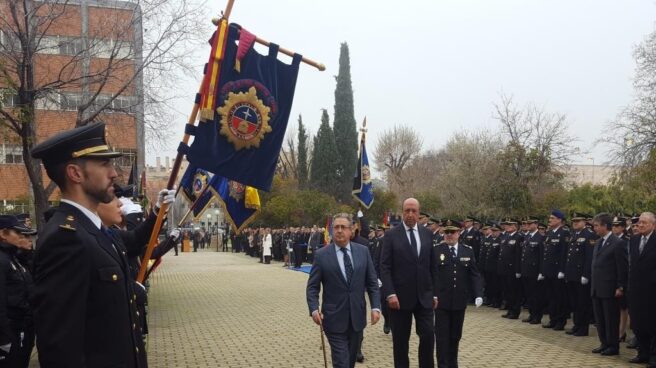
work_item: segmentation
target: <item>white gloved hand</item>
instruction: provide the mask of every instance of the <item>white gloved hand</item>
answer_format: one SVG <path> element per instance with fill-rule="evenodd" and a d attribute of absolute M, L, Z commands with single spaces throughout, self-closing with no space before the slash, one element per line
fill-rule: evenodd
<path fill-rule="evenodd" d="M 558 279 L 564 279 L 565 277 L 565 276 L 563 272 L 559 272 L 557 276 Z"/>
<path fill-rule="evenodd" d="M 382 287 L 382 282 L 379 278 L 377 281 L 378 281 L 378 286 L 379 288 Z"/>
<path fill-rule="evenodd" d="M 175 189 L 162 189 L 158 194 L 158 198 L 155 207 L 157 209 L 161 208 L 163 204 L 170 204 L 174 202 L 175 202 Z"/>
<path fill-rule="evenodd" d="M 478 296 L 475 300 L 475 305 L 477 308 L 481 306 L 483 303 L 483 298 L 479 297 Z"/>
<path fill-rule="evenodd" d="M 12 344 L 10 343 L 4 345 L 0 345 L 0 349 L 8 354 L 10 354 L 9 353 L 11 349 Z"/>
<path fill-rule="evenodd" d="M 360 210 L 358 210 L 357 215 L 358 218 L 362 218 L 364 216 L 362 211 Z"/>
<path fill-rule="evenodd" d="M 179 228 L 174 228 L 169 232 L 168 237 L 173 238 L 173 242 L 177 242 L 180 236 L 180 232 L 181 232 Z"/>
<path fill-rule="evenodd" d="M 544 276 L 540 273 L 537 278 L 538 281 L 540 281 L 544 280 Z"/>
<path fill-rule="evenodd" d="M 585 277 L 582 276 L 581 279 L 581 284 L 583 285 L 587 285 L 589 282 L 589 280 Z"/>
<path fill-rule="evenodd" d="M 521 278 L 521 273 L 516 273 L 515 276 L 517 279 Z"/>

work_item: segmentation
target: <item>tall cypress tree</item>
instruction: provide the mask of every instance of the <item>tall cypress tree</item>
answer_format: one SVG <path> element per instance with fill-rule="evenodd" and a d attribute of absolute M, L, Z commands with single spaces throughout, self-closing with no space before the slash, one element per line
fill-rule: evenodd
<path fill-rule="evenodd" d="M 334 116 L 334 134 L 338 152 L 340 165 L 342 169 L 339 175 L 339 183 L 338 198 L 346 200 L 350 197 L 357 159 L 358 142 L 357 141 L 358 136 L 354 114 L 354 102 L 350 69 L 350 64 L 349 49 L 347 43 L 341 43 L 339 63 L 339 70 L 336 80 Z"/>
<path fill-rule="evenodd" d="M 308 136 L 302 121 L 302 117 L 299 113 L 298 124 L 298 143 L 297 147 L 298 163 L 298 172 L 297 174 L 299 186 L 302 189 L 307 189 L 308 179 L 308 153 L 307 142 Z"/>
<path fill-rule="evenodd" d="M 310 174 L 310 183 L 313 188 L 326 193 L 333 195 L 337 194 L 339 180 L 338 175 L 340 169 L 339 156 L 334 135 L 329 123 L 329 117 L 327 112 L 324 108 L 322 115 L 320 126 L 314 141 L 315 145 L 313 151 Z"/>

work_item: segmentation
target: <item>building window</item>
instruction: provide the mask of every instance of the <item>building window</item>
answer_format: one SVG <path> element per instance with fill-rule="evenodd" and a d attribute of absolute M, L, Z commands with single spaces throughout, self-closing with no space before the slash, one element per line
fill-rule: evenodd
<path fill-rule="evenodd" d="M 18 96 L 14 90 L 8 89 L 0 89 L 0 108 L 9 108 L 17 106 L 19 103 Z"/>
<path fill-rule="evenodd" d="M 60 109 L 67 111 L 77 111 L 78 106 L 82 105 L 82 95 L 78 93 L 64 93 L 60 95 Z"/>
<path fill-rule="evenodd" d="M 136 159 L 136 150 L 132 149 L 118 148 L 114 148 L 115 151 L 123 153 L 123 156 L 114 159 L 114 165 L 120 167 L 131 167 L 134 163 Z"/>
<path fill-rule="evenodd" d="M 22 148 L 18 145 L 2 144 L 0 147 L 0 164 L 23 164 Z"/>

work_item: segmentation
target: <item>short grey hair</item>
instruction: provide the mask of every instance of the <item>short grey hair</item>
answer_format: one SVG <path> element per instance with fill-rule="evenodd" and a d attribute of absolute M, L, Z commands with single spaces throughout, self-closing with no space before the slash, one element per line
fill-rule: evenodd
<path fill-rule="evenodd" d="M 640 216 L 640 217 L 644 216 L 648 217 L 653 224 L 656 224 L 656 215 L 654 213 L 650 212 L 643 212 Z"/>
<path fill-rule="evenodd" d="M 352 217 L 350 214 L 346 213 L 338 213 L 334 215 L 333 214 L 332 220 L 331 227 L 334 226 L 335 220 L 340 218 L 345 219 L 350 223 L 348 224 L 352 224 Z"/>

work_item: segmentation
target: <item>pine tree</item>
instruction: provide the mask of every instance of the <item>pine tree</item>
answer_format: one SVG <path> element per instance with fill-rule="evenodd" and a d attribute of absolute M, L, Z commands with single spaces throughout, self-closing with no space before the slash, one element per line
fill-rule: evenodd
<path fill-rule="evenodd" d="M 336 194 L 338 190 L 339 179 L 338 175 L 340 170 L 339 156 L 333 132 L 330 126 L 328 112 L 324 109 L 322 115 L 320 127 L 314 140 L 315 144 L 312 157 L 310 176 L 310 183 L 313 188 L 332 195 Z"/>
<path fill-rule="evenodd" d="M 307 142 L 308 136 L 302 121 L 302 117 L 299 113 L 298 124 L 298 142 L 297 146 L 298 166 L 298 172 L 297 174 L 299 186 L 302 189 L 306 189 L 308 182 L 308 151 Z"/>
<path fill-rule="evenodd" d="M 337 193 L 339 198 L 346 201 L 350 196 L 355 169 L 357 161 L 358 137 L 354 112 L 354 103 L 350 67 L 349 49 L 347 43 L 341 43 L 339 63 L 339 70 L 336 80 L 334 116 L 334 134 L 338 152 L 340 165 L 342 169 L 339 176 L 339 189 Z"/>

